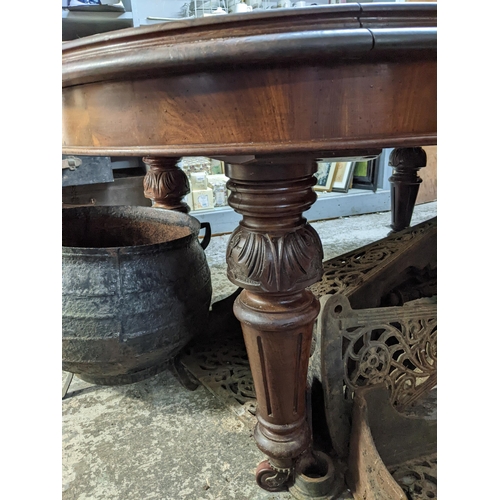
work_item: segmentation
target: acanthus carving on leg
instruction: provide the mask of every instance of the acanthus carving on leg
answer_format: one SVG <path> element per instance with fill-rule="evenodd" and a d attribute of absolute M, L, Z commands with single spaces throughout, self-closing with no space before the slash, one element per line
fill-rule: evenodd
<path fill-rule="evenodd" d="M 391 153 L 389 160 L 389 165 L 393 167 L 393 173 L 389 180 L 391 184 L 391 208 L 392 220 L 391 227 L 394 232 L 400 231 L 410 226 L 411 219 L 417 196 L 420 184 L 422 180 L 418 175 L 418 170 L 426 166 L 427 160 L 427 156 L 425 150 L 420 147 L 415 147 L 411 148 L 395 148 Z"/>
<path fill-rule="evenodd" d="M 189 206 L 182 200 L 184 196 L 190 192 L 190 188 L 188 179 L 186 174 L 176 165 L 180 158 L 176 157 L 146 157 L 142 160 L 150 167 L 144 179 L 144 196 L 152 200 L 154 208 L 161 208 L 173 210 L 186 213 L 190 211 Z"/>
<path fill-rule="evenodd" d="M 298 286 L 302 281 L 309 280 L 311 268 L 321 269 L 322 264 L 316 248 L 321 243 L 315 230 L 305 223 L 289 233 L 275 235 L 267 233 L 257 233 L 240 226 L 234 231 L 227 250 L 232 257 L 233 266 L 229 269 L 230 277 L 234 282 L 238 281 L 247 288 L 258 286 L 259 290 L 273 293 L 292 290 Z"/>
<path fill-rule="evenodd" d="M 240 226 L 234 231 L 227 248 L 228 276 L 231 281 L 244 289 L 236 301 L 234 307 L 235 315 L 241 322 L 258 402 L 255 436 L 258 447 L 270 458 L 257 469 L 257 480 L 260 486 L 271 491 L 283 488 L 295 460 L 310 445 L 310 432 L 306 418 L 305 400 L 307 371 L 313 324 L 319 312 L 319 301 L 306 288 L 321 278 L 323 253 L 320 239 L 315 231 L 301 215 L 317 198 L 313 191 L 315 164 L 312 160 L 298 164 L 272 165 L 274 180 L 267 179 L 268 172 L 264 165 L 228 165 L 230 205 L 243 216 Z"/>

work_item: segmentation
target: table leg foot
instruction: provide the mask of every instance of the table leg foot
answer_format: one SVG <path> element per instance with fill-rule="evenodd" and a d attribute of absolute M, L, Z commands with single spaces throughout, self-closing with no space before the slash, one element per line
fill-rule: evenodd
<path fill-rule="evenodd" d="M 272 492 L 287 491 L 287 483 L 291 474 L 291 469 L 283 469 L 273 466 L 269 460 L 264 460 L 257 466 L 256 475 L 256 481 L 260 488 Z"/>

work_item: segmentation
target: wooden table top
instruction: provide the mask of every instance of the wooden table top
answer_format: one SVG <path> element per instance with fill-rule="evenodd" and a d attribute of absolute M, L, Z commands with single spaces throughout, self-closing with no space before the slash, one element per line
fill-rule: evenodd
<path fill-rule="evenodd" d="M 316 157 L 339 156 L 346 152 L 375 151 L 385 147 L 436 145 L 437 125 L 436 51 L 437 47 L 437 5 L 430 3 L 343 4 L 209 17 L 121 30 L 63 43 L 62 76 L 63 118 L 62 154 L 128 156 L 208 156 L 312 154 Z"/>

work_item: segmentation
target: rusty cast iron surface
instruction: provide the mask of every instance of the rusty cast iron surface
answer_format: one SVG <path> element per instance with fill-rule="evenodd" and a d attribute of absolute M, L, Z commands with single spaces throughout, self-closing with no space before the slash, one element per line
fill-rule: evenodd
<path fill-rule="evenodd" d="M 62 292 L 63 370 L 75 373 L 84 380 L 109 385 L 133 382 L 152 375 L 167 367 L 168 361 L 193 337 L 202 333 L 207 320 L 211 296 L 210 273 L 203 250 L 198 241 L 199 222 L 188 215 L 166 210 L 143 207 L 80 207 L 63 209 Z"/>

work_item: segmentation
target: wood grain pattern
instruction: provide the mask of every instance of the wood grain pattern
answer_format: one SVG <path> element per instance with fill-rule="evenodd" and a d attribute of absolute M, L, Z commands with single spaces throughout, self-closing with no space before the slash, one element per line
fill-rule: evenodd
<path fill-rule="evenodd" d="M 235 315 L 241 322 L 258 404 L 255 437 L 258 448 L 269 457 L 273 465 L 280 468 L 291 468 L 295 459 L 307 448 L 310 442 L 310 432 L 306 417 L 306 385 L 308 362 L 311 344 L 314 321 L 319 312 L 319 303 L 312 293 L 307 290 L 285 295 L 257 294 L 244 290 L 235 302 Z"/>
<path fill-rule="evenodd" d="M 417 65 L 412 63 L 384 64 L 347 64 L 333 68 L 322 67 L 278 68 L 218 72 L 214 74 L 182 75 L 76 86 L 63 91 L 63 150 L 65 154 L 150 155 L 195 155 L 201 152 L 207 155 L 308 151 L 336 149 L 363 149 L 426 143 L 431 145 L 436 135 L 436 61 L 422 61 Z"/>
<path fill-rule="evenodd" d="M 370 4 L 350 4 L 308 8 L 292 11 L 257 13 L 220 19 L 211 18 L 130 29 L 66 43 L 63 48 L 63 154 L 183 156 L 198 155 L 214 156 L 306 152 L 322 155 L 342 149 L 357 150 L 436 143 L 436 9 L 434 4 L 394 5 Z"/>
<path fill-rule="evenodd" d="M 419 171 L 419 175 L 422 179 L 422 182 L 420 186 L 416 201 L 416 204 L 428 203 L 437 200 L 437 146 L 424 146 L 423 148 L 427 155 L 427 166 Z"/>

